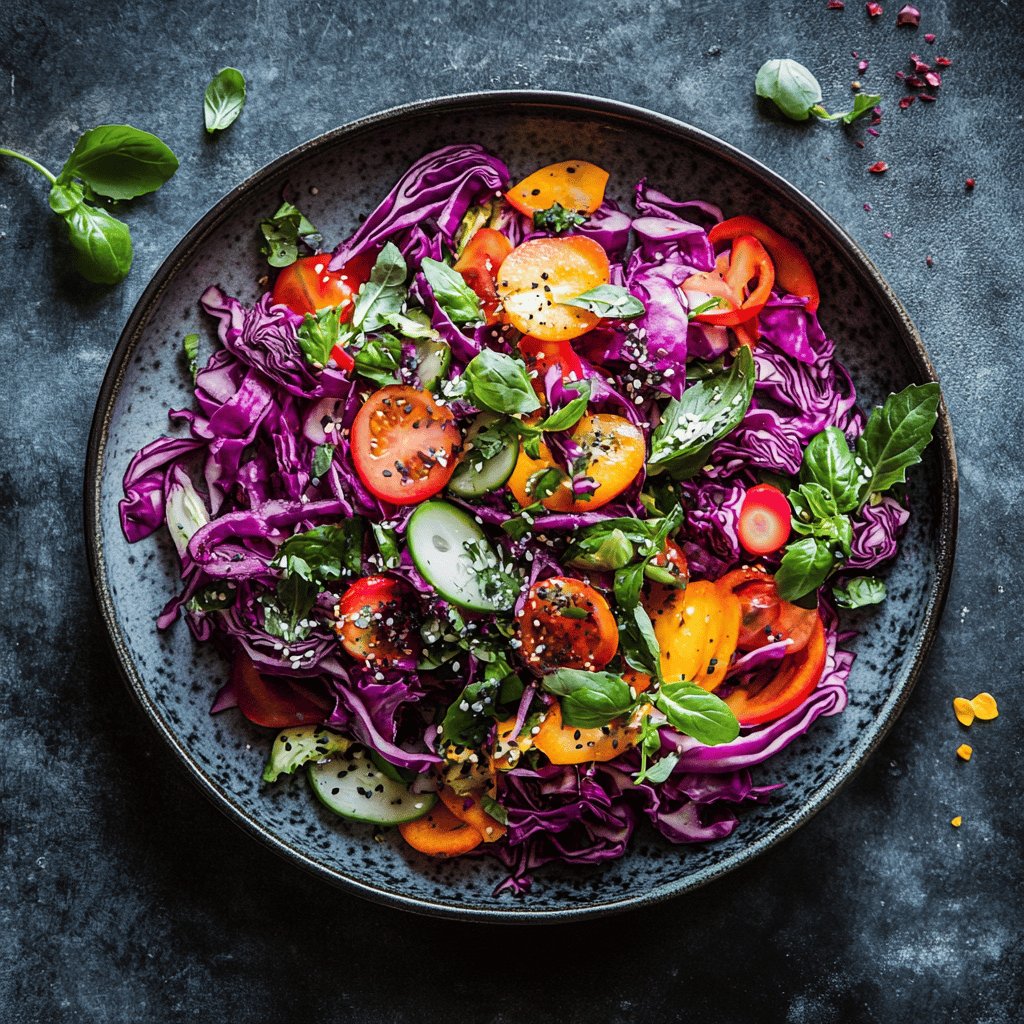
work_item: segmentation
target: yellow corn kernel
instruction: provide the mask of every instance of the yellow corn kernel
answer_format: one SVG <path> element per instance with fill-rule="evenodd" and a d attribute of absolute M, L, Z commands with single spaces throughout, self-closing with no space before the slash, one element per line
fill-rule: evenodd
<path fill-rule="evenodd" d="M 953 701 L 953 707 L 957 719 L 962 725 L 970 727 L 976 715 L 972 702 L 966 698 L 956 697 Z"/>
<path fill-rule="evenodd" d="M 970 761 L 973 752 L 971 746 L 967 744 L 962 744 L 955 750 L 958 757 L 965 761 Z"/>
<path fill-rule="evenodd" d="M 951 825 L 956 828 L 960 827 L 962 823 L 962 816 L 957 815 L 951 819 Z"/>
<path fill-rule="evenodd" d="M 998 708 L 995 698 L 986 691 L 975 696 L 970 702 L 974 715 L 980 720 L 985 721 L 995 719 L 998 715 Z"/>

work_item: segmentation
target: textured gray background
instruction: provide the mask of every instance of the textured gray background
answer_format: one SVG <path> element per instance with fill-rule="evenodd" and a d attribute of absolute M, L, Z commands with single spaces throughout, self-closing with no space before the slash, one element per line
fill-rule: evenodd
<path fill-rule="evenodd" d="M 0 664 L 0 1021 L 237 1020 L 504 1021 L 526 1018 L 580 1022 L 710 1020 L 1018 1021 L 1024 1013 L 1021 977 L 1020 773 L 1021 565 L 1014 528 L 1022 523 L 1020 282 L 1024 7 L 1018 2 L 926 2 L 919 32 L 894 28 L 895 0 L 871 23 L 860 0 L 835 13 L 822 1 L 552 4 L 243 2 L 197 8 L 147 0 L 121 12 L 98 0 L 46 5 L 10 0 L 0 8 L 0 141 L 57 168 L 82 129 L 125 120 L 161 134 L 182 159 L 179 174 L 163 192 L 133 204 L 136 267 L 115 290 L 87 287 L 71 272 L 42 179 L 18 163 L 0 162 L 0 335 L 5 365 L 0 403 L 0 595 L 5 656 Z M 613 96 L 676 115 L 741 147 L 793 181 L 842 223 L 880 265 L 920 327 L 942 378 L 957 437 L 962 487 L 959 558 L 941 635 L 909 707 L 860 777 L 796 837 L 717 885 L 659 908 L 589 924 L 514 931 L 422 920 L 369 905 L 313 882 L 236 830 L 190 786 L 118 681 L 89 592 L 81 534 L 81 467 L 94 397 L 119 331 L 150 274 L 196 217 L 239 180 L 285 149 L 352 117 L 425 95 L 499 87 L 555 88 Z M 953 57 L 938 103 L 901 113 L 890 102 L 880 137 L 859 150 L 839 127 L 780 124 L 759 111 L 750 85 L 764 58 L 793 55 L 813 67 L 836 108 L 856 75 L 851 49 L 872 61 L 864 84 L 896 97 L 892 74 L 910 50 Z M 232 129 L 212 141 L 201 130 L 201 92 L 211 74 L 230 63 L 249 77 L 249 106 Z M 974 761 L 958 765 L 951 696 L 988 688 L 999 696 L 1003 717 L 971 729 Z M 881 179 L 865 173 L 876 158 L 893 168 Z"/>

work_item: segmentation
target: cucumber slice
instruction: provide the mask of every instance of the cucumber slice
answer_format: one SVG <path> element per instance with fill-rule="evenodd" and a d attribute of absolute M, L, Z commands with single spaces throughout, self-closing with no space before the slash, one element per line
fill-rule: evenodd
<path fill-rule="evenodd" d="M 322 726 L 308 725 L 283 730 L 276 738 L 262 776 L 265 782 L 274 782 L 282 774 L 291 774 L 299 767 L 312 760 L 346 752 L 351 745 L 350 740 Z"/>
<path fill-rule="evenodd" d="M 448 484 L 448 491 L 462 498 L 478 497 L 498 489 L 506 483 L 514 471 L 519 455 L 519 440 L 508 430 L 505 445 L 497 454 L 482 462 L 471 449 L 456 468 Z M 464 438 L 469 446 L 482 431 L 502 418 L 492 413 L 481 413 L 474 420 Z"/>
<path fill-rule="evenodd" d="M 421 338 L 414 341 L 416 364 L 415 370 L 422 388 L 433 391 L 446 376 L 451 363 L 451 349 L 447 342 L 428 338 Z"/>
<path fill-rule="evenodd" d="M 331 759 L 311 763 L 308 768 L 308 778 L 314 793 L 328 809 L 344 818 L 383 825 L 392 825 L 416 819 L 426 814 L 438 799 L 434 793 L 412 794 L 404 782 L 398 782 L 381 771 L 362 748 Z"/>
<path fill-rule="evenodd" d="M 409 519 L 406 536 L 409 551 L 418 570 L 442 597 L 456 605 L 475 611 L 491 612 L 511 610 L 518 595 L 521 582 L 506 569 L 481 528 L 467 512 L 445 501 L 433 500 L 420 505 Z"/>

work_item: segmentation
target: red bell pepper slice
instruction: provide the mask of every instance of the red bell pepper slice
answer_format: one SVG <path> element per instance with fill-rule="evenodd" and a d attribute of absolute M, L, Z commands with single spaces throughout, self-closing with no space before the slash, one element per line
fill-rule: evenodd
<path fill-rule="evenodd" d="M 741 235 L 732 241 L 731 256 L 719 255 L 714 271 L 693 274 L 682 283 L 681 288 L 687 294 L 707 294 L 719 297 L 722 301 L 718 307 L 699 314 L 694 318 L 703 323 L 734 327 L 752 320 L 763 310 L 775 281 L 775 270 L 771 259 L 763 245 L 753 235 Z"/>
<path fill-rule="evenodd" d="M 726 220 L 714 226 L 709 232 L 709 239 L 714 246 L 732 241 L 742 235 L 752 236 L 760 241 L 770 255 L 774 263 L 777 284 L 789 293 L 807 298 L 807 310 L 815 313 L 820 303 L 820 294 L 814 273 L 805 255 L 794 243 L 767 225 L 751 216 L 738 216 Z"/>

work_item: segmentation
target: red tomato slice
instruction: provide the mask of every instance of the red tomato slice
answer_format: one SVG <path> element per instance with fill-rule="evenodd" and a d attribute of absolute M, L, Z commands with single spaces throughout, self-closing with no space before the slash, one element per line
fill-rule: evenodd
<path fill-rule="evenodd" d="M 564 667 L 595 671 L 609 664 L 618 649 L 618 630 L 616 621 L 604 597 L 593 588 L 577 580 L 565 577 L 553 577 L 534 584 L 518 617 L 522 656 L 529 665 L 541 671 Z"/>
<path fill-rule="evenodd" d="M 653 581 L 646 584 L 646 593 L 645 604 L 653 608 L 662 608 L 670 601 L 674 592 L 684 589 L 689 580 L 688 561 L 685 554 L 678 544 L 671 540 L 666 540 L 664 548 L 651 560 L 651 564 L 657 567 L 666 569 L 679 579 L 683 587 L 675 587 Z"/>
<path fill-rule="evenodd" d="M 306 681 L 268 676 L 259 672 L 250 657 L 243 652 L 237 652 L 232 665 L 232 681 L 239 709 L 246 718 L 257 725 L 274 728 L 285 728 L 298 725 L 322 723 L 333 713 L 335 701 L 327 696 L 314 680 Z"/>
<path fill-rule="evenodd" d="M 356 257 L 339 270 L 329 272 L 330 254 L 318 254 L 300 258 L 280 271 L 272 291 L 272 299 L 275 304 L 283 304 L 299 315 L 314 313 L 321 309 L 337 306 L 341 309 L 340 318 L 343 323 L 351 318 L 355 297 L 360 287 L 368 280 L 377 256 L 375 251 L 369 250 Z"/>
<path fill-rule="evenodd" d="M 388 385 L 371 394 L 357 413 L 351 429 L 351 448 L 354 466 L 363 484 L 378 498 L 400 505 L 419 503 L 442 490 L 452 476 L 461 448 L 461 436 L 450 410 L 439 403 L 430 392 L 403 385 Z"/>
<path fill-rule="evenodd" d="M 769 484 L 759 484 L 747 490 L 743 500 L 738 523 L 738 538 L 744 549 L 752 555 L 764 555 L 777 551 L 788 541 L 791 531 L 791 510 L 788 500 L 781 490 Z"/>
<path fill-rule="evenodd" d="M 733 327 L 755 318 L 761 311 L 770 296 L 775 279 L 774 267 L 766 250 L 756 238 L 750 235 L 742 235 L 733 240 L 730 257 L 719 256 L 714 271 L 697 273 L 685 279 L 680 287 L 685 293 L 699 297 L 710 295 L 722 297 L 725 308 L 716 308 L 697 315 L 696 320 L 705 323 Z"/>
<path fill-rule="evenodd" d="M 809 640 L 803 649 L 784 658 L 775 675 L 760 688 L 738 688 L 723 699 L 733 711 L 741 726 L 751 726 L 774 721 L 800 706 L 820 682 L 826 659 L 826 640 L 824 627 L 819 615 L 815 613 Z"/>
<path fill-rule="evenodd" d="M 499 268 L 512 249 L 512 245 L 506 237 L 498 231 L 490 228 L 479 228 L 472 237 L 454 267 L 480 300 L 487 324 L 493 324 L 501 319 L 496 283 Z"/>
<path fill-rule="evenodd" d="M 730 241 L 741 235 L 749 235 L 758 239 L 768 252 L 774 263 L 777 282 L 786 292 L 808 298 L 807 309 L 811 312 L 816 311 L 820 303 L 820 295 L 814 272 L 802 251 L 792 242 L 761 221 L 749 216 L 740 216 L 725 220 L 710 229 L 709 238 L 713 245 Z"/>
<path fill-rule="evenodd" d="M 560 368 L 563 382 L 574 380 L 582 380 L 584 375 L 583 364 L 568 341 L 547 341 L 525 335 L 519 341 L 519 348 L 524 358 L 534 390 L 540 395 L 544 396 L 544 381 L 547 370 L 555 364 Z"/>
<path fill-rule="evenodd" d="M 762 569 L 745 567 L 730 572 L 718 582 L 739 597 L 741 608 L 741 627 L 737 645 L 740 650 L 751 651 L 783 639 L 790 639 L 789 654 L 793 654 L 805 648 L 819 615 L 815 609 L 805 609 L 779 598 L 773 576 Z"/>
<path fill-rule="evenodd" d="M 385 668 L 402 659 L 416 657 L 420 648 L 415 602 L 412 592 L 407 585 L 391 577 L 376 575 L 357 580 L 345 591 L 335 609 L 335 628 L 346 651 L 359 660 L 372 661 Z"/>

